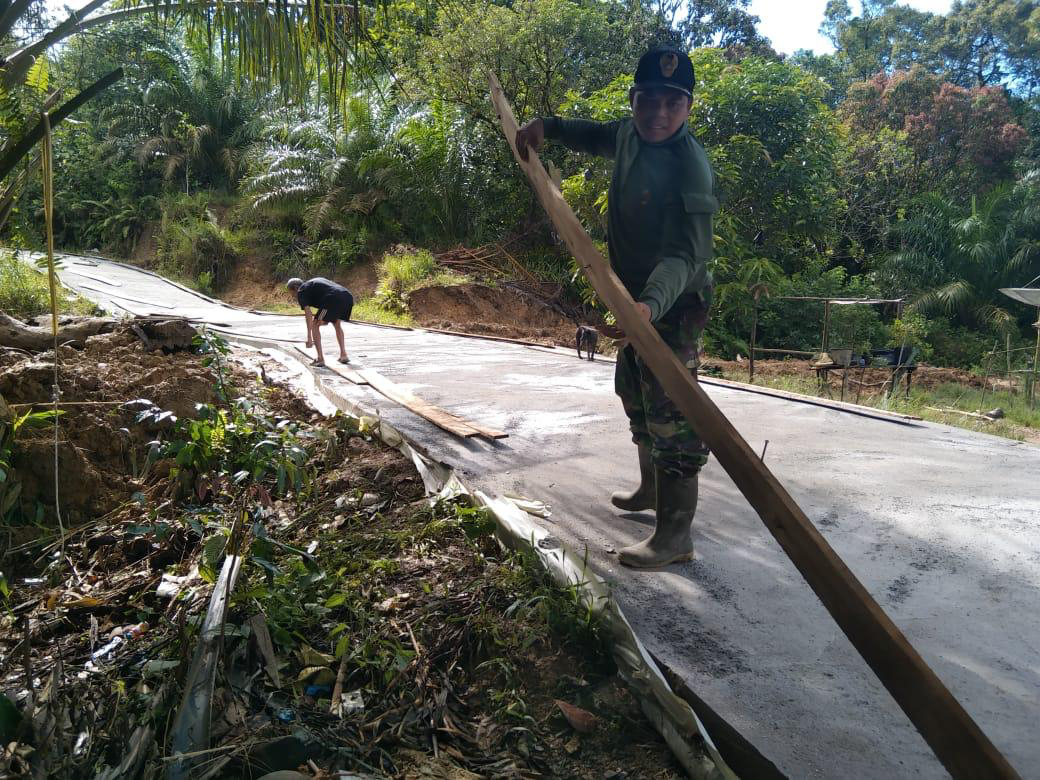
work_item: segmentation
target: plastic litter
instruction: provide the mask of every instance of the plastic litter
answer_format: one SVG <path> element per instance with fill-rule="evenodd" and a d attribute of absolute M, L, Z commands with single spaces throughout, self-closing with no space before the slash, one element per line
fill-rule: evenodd
<path fill-rule="evenodd" d="M 124 642 L 123 636 L 115 636 L 107 643 L 92 653 L 90 660 L 95 661 L 102 659 L 108 655 Z"/>
<path fill-rule="evenodd" d="M 280 722 L 287 723 L 293 722 L 296 718 L 296 714 L 291 708 L 280 708 L 275 712 L 275 716 Z"/>
<path fill-rule="evenodd" d="M 341 695 L 338 711 L 339 717 L 345 717 L 349 715 L 364 712 L 365 706 L 361 690 L 354 690 L 356 691 L 346 692 Z"/>
<path fill-rule="evenodd" d="M 123 643 L 138 638 L 148 631 L 149 625 L 146 621 L 138 624 L 129 626 L 119 627 L 113 630 L 110 640 L 100 648 L 96 650 L 91 654 L 90 661 L 93 662 L 105 658 Z"/>

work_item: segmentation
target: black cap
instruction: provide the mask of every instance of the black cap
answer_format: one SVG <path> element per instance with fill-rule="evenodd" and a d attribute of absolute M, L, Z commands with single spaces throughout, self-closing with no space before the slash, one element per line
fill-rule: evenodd
<path fill-rule="evenodd" d="M 678 49 L 663 47 L 654 49 L 641 56 L 636 70 L 634 82 L 635 89 L 670 88 L 691 96 L 695 81 L 693 65 L 688 55 Z"/>

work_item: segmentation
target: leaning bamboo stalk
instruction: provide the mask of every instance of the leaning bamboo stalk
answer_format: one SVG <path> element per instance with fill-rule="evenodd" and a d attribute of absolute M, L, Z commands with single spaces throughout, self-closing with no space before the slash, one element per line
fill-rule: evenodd
<path fill-rule="evenodd" d="M 237 581 L 243 559 L 240 555 L 230 554 L 226 557 L 212 592 L 209 606 L 200 631 L 199 640 L 184 686 L 184 693 L 173 722 L 170 742 L 171 762 L 166 771 L 167 780 L 185 780 L 194 774 L 193 756 L 210 748 L 210 723 L 213 695 L 218 661 L 222 651 L 222 637 L 231 594 Z"/>
<path fill-rule="evenodd" d="M 521 160 L 514 144 L 518 126 L 496 78 L 489 74 L 491 98 L 512 151 L 558 231 L 604 303 L 610 308 L 626 335 L 684 415 L 697 423 L 697 430 L 818 597 L 954 778 L 1015 778 L 1019 776 L 843 562 L 771 472 L 637 310 L 633 300 L 595 246 L 532 151 L 527 161 Z"/>

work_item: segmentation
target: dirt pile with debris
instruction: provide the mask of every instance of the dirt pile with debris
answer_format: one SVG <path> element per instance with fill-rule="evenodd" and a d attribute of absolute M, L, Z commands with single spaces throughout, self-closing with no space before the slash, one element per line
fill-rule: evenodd
<path fill-rule="evenodd" d="M 3 559 L 5 610 L 0 617 L 0 777 L 149 777 L 179 769 L 189 777 L 257 777 L 280 770 L 323 779 L 345 771 L 364 778 L 562 777 L 586 780 L 681 777 L 681 771 L 615 675 L 595 618 L 570 591 L 560 590 L 537 568 L 498 547 L 488 515 L 458 502 L 429 503 L 414 465 L 346 417 L 321 418 L 277 382 L 281 365 L 271 361 L 261 378 L 218 361 L 202 367 L 199 356 L 172 354 L 191 381 L 180 385 L 181 401 L 213 401 L 154 434 L 159 444 L 129 503 L 73 527 L 62 546 L 55 533 L 24 541 L 16 574 Z M 106 349 L 88 347 L 81 356 L 76 385 L 95 395 L 85 358 L 112 365 L 112 356 L 125 349 L 142 364 L 133 376 L 119 372 L 111 391 L 117 395 L 159 368 L 125 335 L 114 334 Z M 208 735 L 179 761 L 172 757 L 171 741 L 182 734 Z M 154 401 L 173 405 L 159 376 L 150 377 Z M 217 658 L 207 685 L 200 654 L 208 646 Z M 98 416 L 113 438 L 123 419 Z M 208 373 L 214 387 L 192 387 Z M 204 614 L 217 633 L 200 631 Z M 208 357 L 231 358 L 217 346 Z M 184 697 L 187 688 L 213 695 Z"/>
<path fill-rule="evenodd" d="M 558 345 L 570 347 L 574 345 L 575 324 L 543 303 L 510 287 L 492 287 L 480 284 L 464 284 L 455 286 L 437 286 L 421 288 L 409 294 L 407 301 L 409 310 L 419 324 L 426 327 L 470 333 L 528 340 L 549 346 Z"/>
<path fill-rule="evenodd" d="M 172 412 L 175 417 L 192 417 L 196 404 L 215 400 L 215 376 L 198 355 L 189 352 L 190 338 L 181 331 L 179 338 L 157 332 L 151 323 L 120 325 L 115 332 L 88 338 L 81 350 L 66 345 L 59 348 L 58 482 L 61 511 L 66 521 L 73 525 L 111 510 L 138 489 L 148 442 L 175 421 L 173 417 L 138 422 L 141 412 L 152 407 Z M 55 452 L 53 419 L 43 417 L 52 406 L 54 378 L 53 352 L 30 355 L 10 349 L 0 351 L 0 394 L 15 413 L 37 412 L 20 428 L 11 458 L 12 480 L 21 484 L 19 505 L 22 516 L 53 521 Z"/>

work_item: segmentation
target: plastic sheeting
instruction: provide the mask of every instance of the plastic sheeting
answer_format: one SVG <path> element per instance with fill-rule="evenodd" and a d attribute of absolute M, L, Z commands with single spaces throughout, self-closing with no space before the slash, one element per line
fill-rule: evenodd
<path fill-rule="evenodd" d="M 1017 301 L 1031 306 L 1040 308 L 1040 288 L 1001 288 L 1000 292 Z"/>

